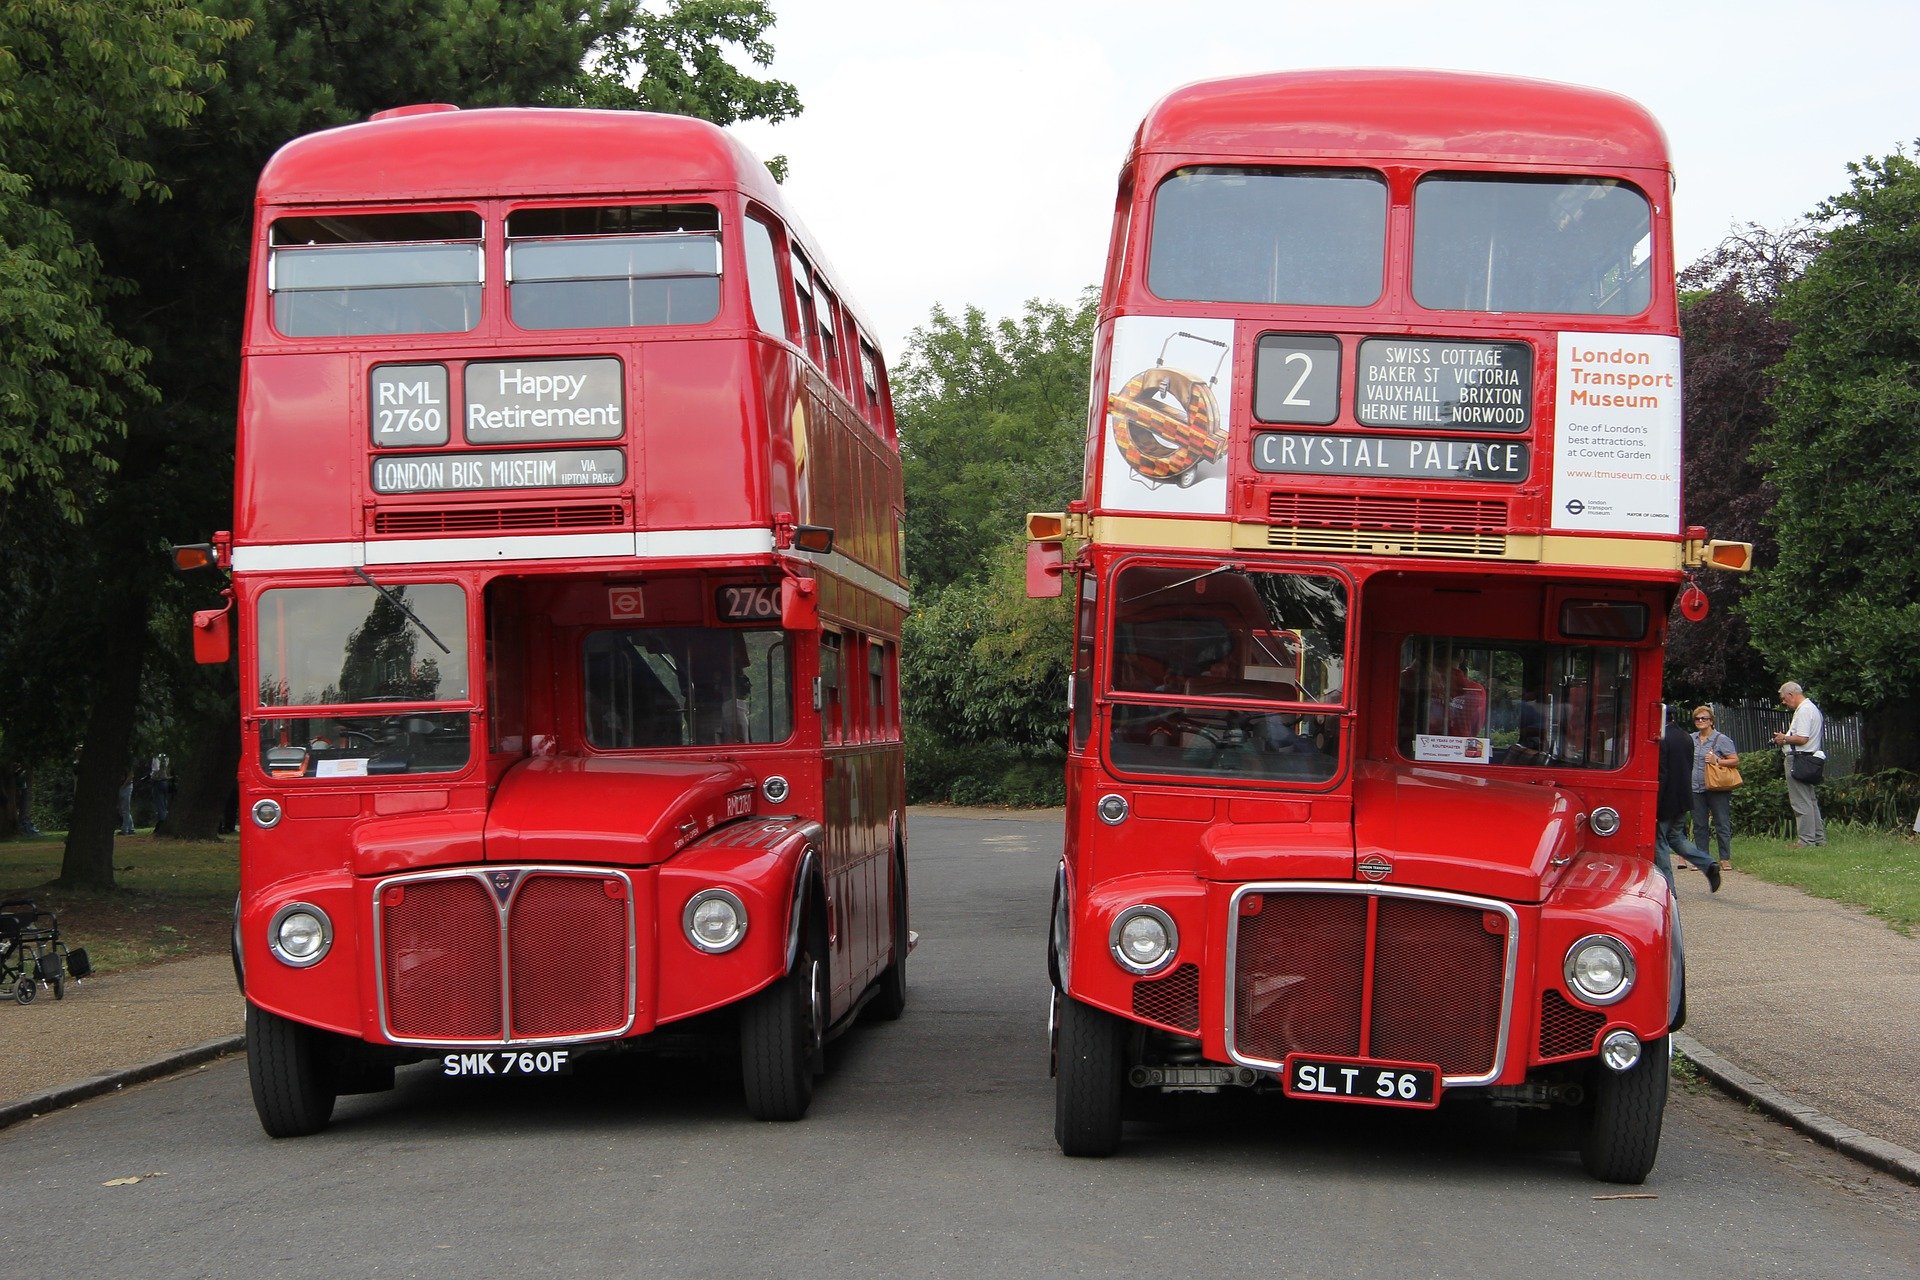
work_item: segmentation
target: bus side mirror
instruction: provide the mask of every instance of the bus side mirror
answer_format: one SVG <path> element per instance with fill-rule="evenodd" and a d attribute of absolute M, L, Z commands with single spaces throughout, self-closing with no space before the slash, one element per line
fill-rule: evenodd
<path fill-rule="evenodd" d="M 192 637 L 195 661 L 203 665 L 221 665 L 231 660 L 231 617 L 232 605 L 230 601 L 226 607 L 215 609 L 194 611 Z"/>
<path fill-rule="evenodd" d="M 1056 598 L 1062 594 L 1063 556 L 1063 544 L 1058 541 L 1032 541 L 1027 544 L 1026 579 L 1026 592 L 1029 599 Z"/>
<path fill-rule="evenodd" d="M 817 584 L 814 580 L 789 577 L 781 582 L 781 626 L 790 631 L 814 630 L 819 626 Z"/>

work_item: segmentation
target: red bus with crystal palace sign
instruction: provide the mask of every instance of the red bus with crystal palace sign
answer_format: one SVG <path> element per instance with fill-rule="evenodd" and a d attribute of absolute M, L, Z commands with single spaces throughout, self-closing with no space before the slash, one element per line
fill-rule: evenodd
<path fill-rule="evenodd" d="M 271 159 L 259 183 L 240 410 L 235 526 L 206 552 L 232 575 L 229 610 L 195 619 L 203 659 L 223 661 L 237 619 L 243 724 L 241 889 L 233 943 L 246 997 L 250 1075 L 261 1122 L 276 1137 L 320 1129 L 339 1095 L 390 1087 L 395 1065 L 427 1058 L 448 1075 L 557 1073 L 594 1047 L 736 1040 L 749 1110 L 765 1118 L 798 1118 L 810 1102 L 823 1042 L 869 1007 L 890 1018 L 904 1007 L 908 925 L 897 647 L 907 597 L 900 564 L 901 472 L 881 353 L 761 163 L 721 130 L 693 119 L 635 113 L 419 107 L 295 140 Z"/>
<path fill-rule="evenodd" d="M 1671 1032 L 1685 1016 L 1678 915 L 1653 851 L 1662 654 L 1669 610 L 1695 566 L 1745 567 L 1746 549 L 1683 527 L 1680 508 L 1680 357 L 1670 238 L 1671 171 L 1661 130 L 1641 108 L 1610 93 L 1506 78 L 1396 71 L 1274 73 L 1174 91 L 1145 118 L 1124 164 L 1100 312 L 1083 499 L 1059 515 L 1030 517 L 1030 590 L 1058 592 L 1063 541 L 1083 540 L 1070 574 L 1078 607 L 1071 699 L 1067 838 L 1053 917 L 1058 1142 L 1071 1155 L 1114 1152 L 1130 1106 L 1145 1093 L 1272 1087 L 1295 1098 L 1425 1108 L 1457 1095 L 1578 1116 L 1585 1165 L 1602 1179 L 1641 1181 L 1657 1153 Z"/>

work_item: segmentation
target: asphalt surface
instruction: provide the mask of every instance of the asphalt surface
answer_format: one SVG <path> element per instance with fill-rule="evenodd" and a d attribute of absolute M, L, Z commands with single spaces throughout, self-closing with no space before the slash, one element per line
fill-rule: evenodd
<path fill-rule="evenodd" d="M 1920 944 L 1863 913 L 1743 875 L 1735 868 L 1717 896 L 1690 870 L 1679 880 L 1689 971 L 1689 1022 L 1675 1044 L 1714 1084 L 1828 1146 L 1886 1173 L 1920 1185 Z M 32 1005 L 0 1004 L 0 1127 L 242 1050 L 243 1008 L 227 957 L 207 957 L 89 979 L 57 1003 L 45 989 Z M 925 816 L 964 817 L 966 810 L 929 809 Z M 1058 815 L 1019 815 L 1019 820 L 1057 823 Z"/>

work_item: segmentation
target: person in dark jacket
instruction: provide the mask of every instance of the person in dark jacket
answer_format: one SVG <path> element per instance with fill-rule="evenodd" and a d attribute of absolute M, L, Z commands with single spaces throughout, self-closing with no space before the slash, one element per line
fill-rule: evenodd
<path fill-rule="evenodd" d="M 1718 893 L 1722 882 L 1720 868 L 1716 860 L 1693 844 L 1684 830 L 1684 821 L 1692 806 L 1691 780 L 1694 758 L 1693 737 L 1669 709 L 1660 748 L 1656 810 L 1656 864 L 1672 886 L 1672 853 L 1676 851 L 1707 876 L 1711 892 Z"/>

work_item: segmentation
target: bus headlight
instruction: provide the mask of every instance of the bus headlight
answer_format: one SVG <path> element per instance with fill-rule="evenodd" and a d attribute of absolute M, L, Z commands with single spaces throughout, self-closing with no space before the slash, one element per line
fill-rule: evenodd
<path fill-rule="evenodd" d="M 1579 940 L 1568 949 L 1563 972 L 1571 990 L 1592 1005 L 1609 1005 L 1623 999 L 1632 989 L 1635 978 L 1635 967 L 1630 950 L 1620 940 L 1604 935 L 1590 935 Z"/>
<path fill-rule="evenodd" d="M 1177 928 L 1169 915 L 1158 907 L 1142 904 L 1125 909 L 1115 920 L 1110 933 L 1110 949 L 1117 963 L 1130 972 L 1144 975 L 1159 972 L 1171 962 L 1178 946 Z"/>
<path fill-rule="evenodd" d="M 331 946 L 333 931 L 330 919 L 320 907 L 301 902 L 284 905 L 274 916 L 269 926 L 268 939 L 270 952 L 283 963 L 296 968 L 310 967 L 324 958 Z"/>
<path fill-rule="evenodd" d="M 696 893 L 689 901 L 683 913 L 683 928 L 688 941 L 699 950 L 711 954 L 719 954 L 732 950 L 743 940 L 748 922 L 746 910 L 741 900 L 729 890 L 710 888 Z"/>

